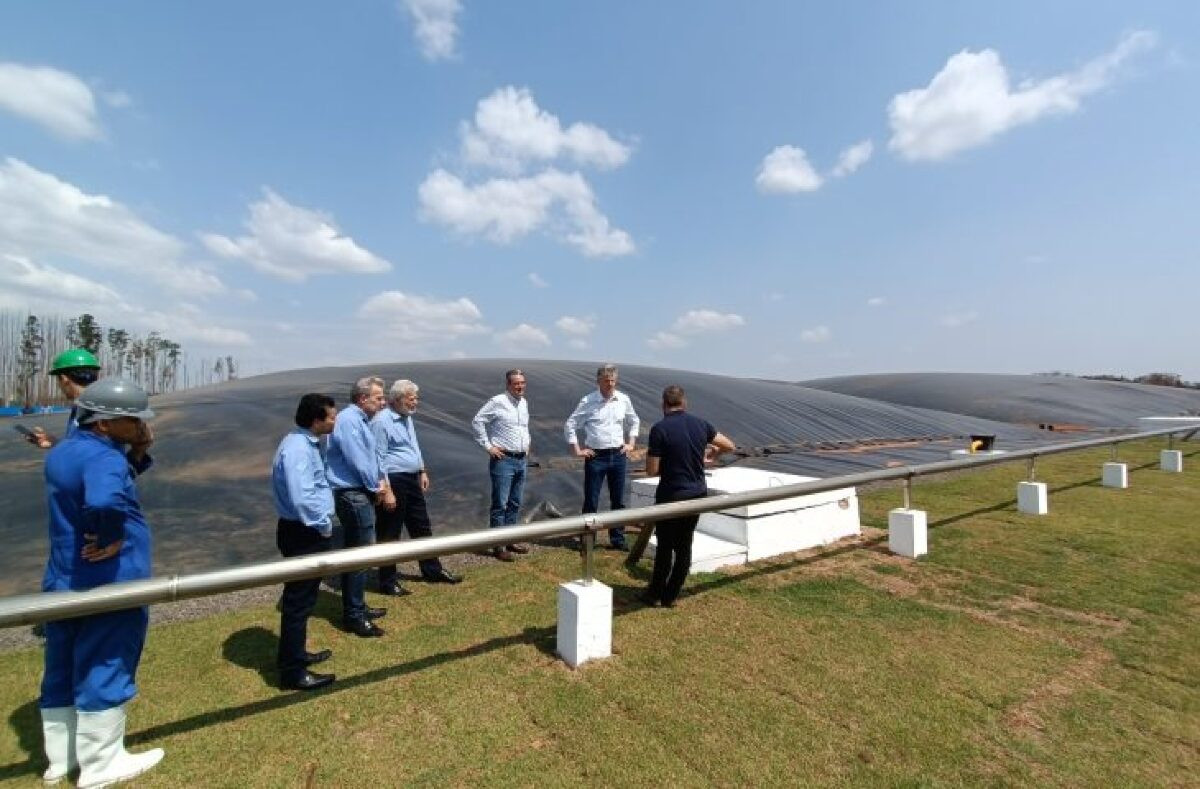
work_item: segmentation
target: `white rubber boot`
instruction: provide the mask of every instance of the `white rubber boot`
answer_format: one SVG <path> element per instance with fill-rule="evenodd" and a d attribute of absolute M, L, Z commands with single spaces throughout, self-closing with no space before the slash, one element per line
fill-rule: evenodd
<path fill-rule="evenodd" d="M 123 707 L 115 707 L 98 712 L 79 711 L 77 715 L 76 751 L 81 772 L 77 786 L 81 789 L 98 789 L 139 775 L 153 768 L 164 757 L 164 750 L 157 748 L 138 754 L 128 753 L 124 747 L 126 716 Z"/>
<path fill-rule="evenodd" d="M 41 708 L 41 713 L 45 751 L 49 764 L 42 777 L 45 784 L 50 785 L 58 783 L 77 766 L 75 750 L 76 708 L 71 707 Z"/>

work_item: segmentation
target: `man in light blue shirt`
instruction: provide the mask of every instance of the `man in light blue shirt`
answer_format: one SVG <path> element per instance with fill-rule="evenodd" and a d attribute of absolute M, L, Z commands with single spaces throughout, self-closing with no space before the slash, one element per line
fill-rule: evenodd
<path fill-rule="evenodd" d="M 489 469 L 491 480 L 491 500 L 489 524 L 491 528 L 517 524 L 527 469 L 527 458 L 531 445 L 528 404 L 525 397 L 526 381 L 524 373 L 517 368 L 506 372 L 506 391 L 489 399 L 471 420 L 475 441 L 489 454 Z M 518 543 L 493 548 L 493 554 L 499 561 L 514 562 L 514 554 L 527 554 L 528 548 Z"/>
<path fill-rule="evenodd" d="M 597 390 L 583 397 L 565 424 L 566 439 L 576 457 L 584 458 L 584 500 L 582 512 L 586 514 L 597 512 L 601 488 L 607 481 L 611 510 L 625 509 L 625 482 L 628 455 L 633 451 L 639 430 L 640 422 L 629 397 L 616 389 L 618 381 L 618 371 L 616 365 L 606 364 L 597 369 Z M 615 549 L 623 551 L 626 547 L 624 528 L 614 527 L 609 532 L 610 544 Z M 586 436 L 581 449 L 577 433 L 582 430 Z"/>
<path fill-rule="evenodd" d="M 284 557 L 302 556 L 327 551 L 332 547 L 332 520 L 335 509 L 319 438 L 332 432 L 337 415 L 334 400 L 326 395 L 311 393 L 300 398 L 295 417 L 296 429 L 283 438 L 275 455 L 272 468 L 272 484 L 277 515 L 277 547 Z M 306 624 L 318 597 L 320 578 L 285 582 L 280 601 L 280 638 L 277 657 L 281 687 L 288 689 L 313 690 L 331 684 L 335 678 L 333 674 L 322 674 L 309 671 L 310 666 L 328 659 L 333 653 L 327 649 L 312 653 L 306 651 Z"/>
<path fill-rule="evenodd" d="M 431 536 L 432 532 L 425 494 L 431 485 L 421 451 L 413 418 L 419 404 L 419 387 L 412 381 L 402 379 L 395 381 L 389 390 L 389 407 L 380 411 L 370 422 L 375 437 L 380 465 L 396 498 L 396 506 L 390 510 L 377 508 L 378 540 L 382 542 L 398 540 L 402 529 L 407 529 L 410 538 L 417 539 Z M 437 557 L 419 561 L 422 578 L 432 583 L 458 584 L 462 579 L 446 570 Z M 401 586 L 395 563 L 378 568 L 381 594 L 400 596 L 409 592 Z"/>
<path fill-rule="evenodd" d="M 339 413 L 330 437 L 326 459 L 328 480 L 333 490 L 336 514 L 343 533 L 342 545 L 346 548 L 375 544 L 375 504 L 392 509 L 397 505 L 386 478 L 380 470 L 374 436 L 369 426 L 370 419 L 384 407 L 383 380 L 377 377 L 362 377 L 354 384 L 351 394 L 352 403 Z M 343 624 L 346 630 L 361 637 L 379 637 L 385 632 L 371 620 L 384 616 L 386 609 L 367 607 L 365 601 L 365 571 L 360 570 L 342 574 Z"/>

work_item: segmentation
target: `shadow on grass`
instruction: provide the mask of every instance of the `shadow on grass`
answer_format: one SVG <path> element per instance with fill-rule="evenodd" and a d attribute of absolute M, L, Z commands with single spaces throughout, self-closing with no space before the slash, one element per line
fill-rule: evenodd
<path fill-rule="evenodd" d="M 339 677 L 336 682 L 325 689 L 312 692 L 287 692 L 267 699 L 209 712 L 148 728 L 128 736 L 128 744 L 137 745 L 191 732 L 211 726 L 286 708 L 328 695 L 351 691 L 382 681 L 436 667 L 449 662 L 480 656 L 496 650 L 527 643 L 542 652 L 554 653 L 555 627 L 528 627 L 519 633 L 490 640 L 458 650 L 430 655 L 393 666 L 383 667 L 348 677 Z M 233 633 L 226 641 L 225 655 L 263 649 L 265 630 L 259 626 Z M 0 769 L 0 777 L 13 768 L 27 766 L 10 765 Z M 255 664 L 245 664 L 258 669 Z"/>
<path fill-rule="evenodd" d="M 15 709 L 9 717 L 9 725 L 17 737 L 19 748 L 28 754 L 28 758 L 23 762 L 14 763 L 0 767 L 0 780 L 12 779 L 32 772 L 41 765 L 42 747 L 40 714 L 37 701 L 32 700 Z"/>
<path fill-rule="evenodd" d="M 350 677 L 341 677 L 334 685 L 314 693 L 289 692 L 251 703 L 208 712 L 153 727 L 128 735 L 128 744 L 137 745 L 285 708 L 327 695 L 353 690 L 378 682 L 514 646 L 526 644 L 549 656 L 556 656 L 556 627 L 528 627 L 519 633 L 496 638 L 458 650 L 430 655 L 393 666 L 382 667 Z M 772 564 L 730 576 L 717 577 L 685 588 L 683 596 L 697 596 L 748 580 L 817 563 L 860 550 L 885 550 L 886 535 L 830 549 L 782 563 Z M 272 660 L 278 641 L 275 632 L 256 626 L 231 634 L 224 643 L 223 656 L 235 664 L 257 670 L 269 686 L 277 679 Z M 19 747 L 30 755 L 25 761 L 0 766 L 0 781 L 32 773 L 41 748 L 39 716 L 36 702 L 32 701 L 14 710 L 9 719 L 10 728 L 16 733 Z M 637 599 L 645 587 L 614 583 L 614 617 L 635 612 L 647 607 Z M 949 516 L 929 524 L 930 528 L 937 528 L 980 515 L 1015 508 L 1015 500 L 1009 499 L 1001 503 Z M 331 623 L 340 624 L 341 601 L 339 595 L 322 590 L 314 615 L 328 619 Z M 1097 485 L 1102 481 L 1097 477 L 1061 485 L 1050 490 L 1057 492 Z M 643 568 L 625 566 L 625 570 L 632 580 L 645 580 L 650 572 Z M 1130 469 L 1134 471 L 1156 468 L 1158 464 L 1151 462 Z M 1200 455 L 1200 449 L 1184 454 L 1190 458 Z M 563 544 L 558 539 L 544 544 Z"/>

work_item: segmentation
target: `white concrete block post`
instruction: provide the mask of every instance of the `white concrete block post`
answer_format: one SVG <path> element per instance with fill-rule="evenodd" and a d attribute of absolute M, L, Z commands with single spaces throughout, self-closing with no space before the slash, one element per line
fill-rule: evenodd
<path fill-rule="evenodd" d="M 1017 499 L 1018 511 L 1023 514 L 1044 515 L 1048 513 L 1048 496 L 1046 483 L 1038 482 L 1022 481 L 1017 484 Z"/>
<path fill-rule="evenodd" d="M 1183 471 L 1183 460 L 1182 451 L 1178 450 L 1162 450 L 1160 454 L 1160 468 L 1164 471 L 1179 473 Z"/>
<path fill-rule="evenodd" d="M 927 540 L 927 516 L 926 511 L 901 508 L 890 510 L 888 518 L 889 536 L 889 549 L 894 553 L 911 558 L 915 558 L 928 553 Z"/>
<path fill-rule="evenodd" d="M 559 585 L 558 589 L 557 652 L 570 667 L 575 668 L 590 660 L 611 657 L 612 633 L 612 589 L 599 582 L 578 580 Z"/>
<path fill-rule="evenodd" d="M 1122 489 L 1128 488 L 1128 473 L 1127 464 L 1116 462 L 1107 462 L 1103 464 L 1102 479 L 1102 485 L 1108 487 Z"/>

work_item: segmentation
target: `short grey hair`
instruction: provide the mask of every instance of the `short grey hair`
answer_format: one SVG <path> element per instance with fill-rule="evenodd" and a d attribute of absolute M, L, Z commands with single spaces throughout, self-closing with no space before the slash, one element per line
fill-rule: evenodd
<path fill-rule="evenodd" d="M 351 402 L 357 403 L 360 400 L 370 395 L 371 387 L 378 386 L 382 389 L 385 383 L 382 378 L 375 376 L 364 376 L 356 381 L 353 386 L 350 397 Z"/>
<path fill-rule="evenodd" d="M 418 392 L 419 388 L 417 384 L 410 380 L 406 379 L 399 379 L 394 382 L 389 390 L 389 401 L 393 401 L 403 396 Z"/>
<path fill-rule="evenodd" d="M 616 365 L 611 363 L 605 363 L 597 369 L 596 375 L 597 379 L 609 376 L 618 376 L 618 369 Z"/>

